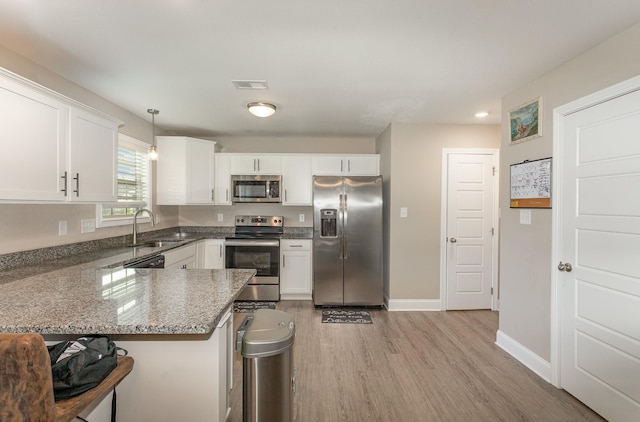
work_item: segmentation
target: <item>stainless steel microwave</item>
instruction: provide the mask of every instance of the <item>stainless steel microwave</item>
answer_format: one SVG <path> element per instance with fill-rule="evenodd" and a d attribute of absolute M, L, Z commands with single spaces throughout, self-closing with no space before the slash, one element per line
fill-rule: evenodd
<path fill-rule="evenodd" d="M 281 203 L 281 176 L 277 175 L 231 175 L 232 203 L 241 203 L 262 202 Z"/>

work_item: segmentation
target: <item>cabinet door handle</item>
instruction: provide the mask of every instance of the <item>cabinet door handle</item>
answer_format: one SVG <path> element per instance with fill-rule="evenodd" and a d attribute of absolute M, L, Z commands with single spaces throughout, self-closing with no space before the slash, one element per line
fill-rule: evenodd
<path fill-rule="evenodd" d="M 297 245 L 293 244 L 295 245 L 290 245 L 291 248 L 299 248 L 304 246 L 299 244 Z"/>
<path fill-rule="evenodd" d="M 214 193 L 215 189 L 211 189 L 211 200 L 214 201 L 215 199 Z"/>
<path fill-rule="evenodd" d="M 229 200 L 229 191 L 227 187 L 226 192 L 226 202 L 230 201 Z"/>
<path fill-rule="evenodd" d="M 76 190 L 72 191 L 75 192 L 77 197 L 79 197 L 79 173 L 76 173 L 76 177 L 72 178 L 76 181 Z"/>
<path fill-rule="evenodd" d="M 352 171 L 350 169 L 350 160 L 347 160 L 348 166 L 348 172 Z"/>
<path fill-rule="evenodd" d="M 343 172 L 344 170 L 343 166 L 344 162 L 345 161 L 341 159 L 341 170 L 339 171 Z"/>
<path fill-rule="evenodd" d="M 65 171 L 63 176 L 60 177 L 63 179 L 64 179 L 64 188 L 60 190 L 63 192 L 65 197 L 68 195 L 67 187 L 68 183 L 68 175 L 67 171 Z"/>
<path fill-rule="evenodd" d="M 257 163 L 257 170 L 259 173 L 260 169 L 260 159 L 256 159 Z"/>
<path fill-rule="evenodd" d="M 219 255 L 221 259 L 223 256 L 223 246 L 221 243 L 219 246 Z"/>
<path fill-rule="evenodd" d="M 284 200 L 286 203 L 287 199 L 287 191 L 285 188 L 284 195 Z"/>

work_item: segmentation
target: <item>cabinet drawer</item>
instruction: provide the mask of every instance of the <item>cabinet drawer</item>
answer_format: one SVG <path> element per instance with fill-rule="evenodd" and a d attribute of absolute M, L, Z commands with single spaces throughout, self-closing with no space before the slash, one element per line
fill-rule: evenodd
<path fill-rule="evenodd" d="M 281 239 L 280 243 L 280 247 L 281 251 L 294 251 L 298 250 L 311 251 L 311 239 Z"/>

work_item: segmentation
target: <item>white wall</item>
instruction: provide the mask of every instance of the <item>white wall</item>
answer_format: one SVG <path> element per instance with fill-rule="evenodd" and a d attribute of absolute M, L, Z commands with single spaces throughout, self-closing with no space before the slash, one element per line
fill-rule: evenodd
<path fill-rule="evenodd" d="M 385 231 L 389 249 L 385 280 L 388 298 L 393 301 L 412 301 L 419 307 L 440 299 L 440 230 L 442 155 L 442 148 L 498 148 L 500 140 L 500 127 L 496 125 L 425 125 L 394 123 L 377 138 L 377 148 L 381 156 L 381 166 L 384 177 L 388 178 L 385 209 L 389 210 L 385 219 Z M 408 207 L 408 218 L 400 218 L 400 207 Z"/>
<path fill-rule="evenodd" d="M 504 194 L 501 198 L 500 273 L 500 331 L 527 349 L 548 362 L 550 358 L 550 313 L 551 275 L 557 263 L 551 262 L 552 231 L 551 210 L 532 210 L 532 225 L 519 225 L 519 211 L 509 209 L 509 165 L 523 161 L 552 156 L 553 109 L 589 94 L 640 74 L 640 23 L 625 31 L 538 79 L 506 95 L 502 102 L 503 117 L 501 161 L 501 190 Z M 509 145 L 508 111 L 538 96 L 543 96 L 543 137 L 520 144 Z"/>

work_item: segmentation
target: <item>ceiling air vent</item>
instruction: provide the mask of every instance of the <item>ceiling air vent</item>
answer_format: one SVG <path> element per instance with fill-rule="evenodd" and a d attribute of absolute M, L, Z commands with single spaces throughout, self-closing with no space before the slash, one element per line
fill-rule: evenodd
<path fill-rule="evenodd" d="M 256 90 L 263 90 L 267 89 L 267 80 L 233 80 L 232 82 L 237 89 Z"/>

